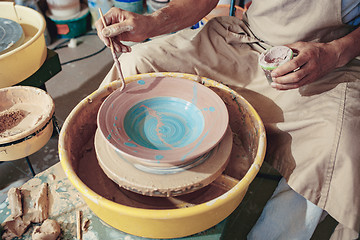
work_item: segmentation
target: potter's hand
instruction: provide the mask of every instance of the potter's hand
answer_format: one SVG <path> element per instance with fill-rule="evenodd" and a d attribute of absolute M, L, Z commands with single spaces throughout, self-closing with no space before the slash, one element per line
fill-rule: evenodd
<path fill-rule="evenodd" d="M 120 41 L 127 41 L 140 42 L 152 37 L 159 36 L 165 34 L 172 33 L 193 25 L 209 13 L 217 4 L 218 0 L 197 0 L 195 7 L 192 0 L 171 0 L 166 6 L 148 15 L 142 15 L 116 8 L 111 8 L 104 16 L 106 23 L 108 27 L 104 28 L 100 19 L 95 23 L 100 39 L 109 47 L 109 41 L 108 37 L 113 37 L 114 46 L 117 52 L 126 52 L 131 50 L 127 47 L 121 47 L 122 45 Z"/>
<path fill-rule="evenodd" d="M 272 72 L 272 76 L 273 82 L 271 86 L 280 90 L 285 90 L 297 88 L 315 81 L 333 70 L 338 66 L 339 54 L 336 47 L 332 46 L 332 43 L 299 42 L 295 42 L 297 43 L 286 45 L 290 48 L 298 55 L 292 59 L 292 60 L 280 66 Z"/>
<path fill-rule="evenodd" d="M 110 47 L 109 37 L 112 37 L 114 46 L 116 52 L 130 52 L 131 48 L 122 44 L 121 41 L 128 41 L 139 42 L 145 40 L 147 36 L 148 31 L 151 31 L 150 22 L 148 19 L 148 16 L 138 14 L 113 7 L 104 15 L 104 17 L 107 27 L 105 29 L 101 19 L 97 20 L 95 24 L 99 38 L 104 42 L 106 46 Z"/>

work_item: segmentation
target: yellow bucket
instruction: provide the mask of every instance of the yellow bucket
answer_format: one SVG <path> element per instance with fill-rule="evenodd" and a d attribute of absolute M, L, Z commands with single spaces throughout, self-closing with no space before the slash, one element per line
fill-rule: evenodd
<path fill-rule="evenodd" d="M 36 11 L 27 7 L 16 5 L 11 2 L 0 2 L 0 17 L 10 19 L 20 24 L 23 29 L 25 37 L 23 44 L 16 48 L 0 55 L 0 88 L 12 86 L 24 80 L 29 77 L 39 69 L 45 61 L 47 54 L 47 50 L 44 35 L 46 24 L 44 17 Z"/>
<path fill-rule="evenodd" d="M 189 207 L 181 207 L 170 209 L 150 209 L 138 207 L 132 207 L 109 200 L 92 190 L 79 176 L 78 172 L 80 159 L 85 151 L 84 147 L 94 135 L 96 130 L 96 118 L 99 107 L 109 94 L 121 86 L 121 82 L 117 81 L 97 90 L 83 100 L 74 108 L 65 121 L 59 137 L 59 152 L 61 165 L 70 181 L 82 195 L 89 208 L 102 220 L 115 228 L 133 235 L 151 238 L 175 238 L 187 236 L 203 231 L 219 223 L 232 213 L 242 200 L 250 184 L 258 172 L 263 161 L 266 147 L 266 138 L 264 126 L 259 116 L 250 104 L 237 93 L 225 86 L 212 80 L 194 75 L 177 73 L 151 73 L 136 75 L 126 78 L 126 82 L 136 81 L 151 77 L 178 77 L 198 81 L 225 96 L 228 107 L 235 111 L 239 118 L 231 120 L 230 113 L 230 125 L 236 133 L 244 138 L 242 144 L 249 157 L 249 164 L 242 176 L 234 170 L 237 161 L 243 158 L 237 154 L 232 154 L 228 167 L 224 172 L 237 180 L 228 182 L 224 176 L 220 181 L 229 187 L 226 192 L 217 197 Z"/>

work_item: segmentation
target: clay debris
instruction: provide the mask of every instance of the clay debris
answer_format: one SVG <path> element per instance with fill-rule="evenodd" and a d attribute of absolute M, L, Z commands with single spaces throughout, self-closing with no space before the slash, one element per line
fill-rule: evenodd
<path fill-rule="evenodd" d="M 21 110 L 7 110 L 5 111 L 0 113 L 0 137 L 2 136 L 1 133 L 5 132 L 5 131 L 14 127 L 19 124 L 24 117 L 25 117 L 25 113 Z"/>
<path fill-rule="evenodd" d="M 11 215 L 5 221 L 2 225 L 4 232 L 1 239 L 8 240 L 12 239 L 16 237 L 21 237 L 28 228 L 31 223 L 39 223 L 43 222 L 42 226 L 36 226 L 32 235 L 33 239 L 42 240 L 46 239 L 48 240 L 57 239 L 60 233 L 60 225 L 54 220 L 48 219 L 49 206 L 48 193 L 48 183 L 43 183 L 40 187 L 40 189 L 35 198 L 33 207 L 28 209 L 24 209 L 22 202 L 23 197 L 20 188 L 13 188 L 8 191 L 9 206 L 11 211 Z"/>
<path fill-rule="evenodd" d="M 2 224 L 4 231 L 2 238 L 4 240 L 10 240 L 16 237 L 20 238 L 26 230 L 27 230 L 31 223 L 25 220 L 21 217 L 16 217 L 15 219 L 11 219 L 7 221 Z"/>
<path fill-rule="evenodd" d="M 87 232 L 89 228 L 90 224 L 90 219 L 85 218 L 82 225 L 82 232 Z"/>
<path fill-rule="evenodd" d="M 41 226 L 36 226 L 32 234 L 32 240 L 56 240 L 60 234 L 61 233 L 61 229 L 59 224 L 57 221 L 50 219 L 46 219 Z"/>
<path fill-rule="evenodd" d="M 48 185 L 47 183 L 43 183 L 41 186 L 41 188 L 36 198 L 35 205 L 34 203 L 34 208 L 31 215 L 32 215 L 32 218 L 30 220 L 31 222 L 36 223 L 40 223 L 47 219 L 48 217 L 48 210 L 49 206 L 48 195 Z"/>
<path fill-rule="evenodd" d="M 20 217 L 23 215 L 22 196 L 19 188 L 11 188 L 8 192 L 9 205 L 11 212 L 11 218 L 16 219 L 14 218 Z"/>
<path fill-rule="evenodd" d="M 19 188 L 11 188 L 8 192 L 8 196 L 11 213 L 9 217 L 2 225 L 4 232 L 1 239 L 8 240 L 12 239 L 16 237 L 21 237 L 23 233 L 27 230 L 30 225 L 31 222 L 27 220 L 24 220 L 22 216 L 23 216 L 22 197 L 21 192 Z"/>

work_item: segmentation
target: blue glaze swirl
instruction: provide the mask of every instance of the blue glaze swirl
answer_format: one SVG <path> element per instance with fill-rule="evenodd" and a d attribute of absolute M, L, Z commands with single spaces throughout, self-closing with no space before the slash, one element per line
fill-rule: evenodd
<path fill-rule="evenodd" d="M 124 120 L 124 128 L 128 136 L 137 144 L 147 148 L 159 150 L 168 150 L 176 148 L 180 148 L 192 143 L 194 141 L 200 136 L 204 128 L 204 118 L 202 112 L 193 104 L 180 98 L 170 97 L 155 97 L 140 102 L 133 106 L 126 114 Z"/>

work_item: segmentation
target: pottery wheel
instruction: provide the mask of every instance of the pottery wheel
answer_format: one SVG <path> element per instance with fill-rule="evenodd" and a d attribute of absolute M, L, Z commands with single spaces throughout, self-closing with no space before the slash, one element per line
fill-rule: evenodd
<path fill-rule="evenodd" d="M 0 54 L 2 54 L 9 51 L 22 44 L 24 37 L 23 30 L 20 24 L 12 20 L 4 18 L 0 18 Z"/>
<path fill-rule="evenodd" d="M 97 130 L 95 136 L 95 149 L 99 164 L 107 176 L 120 186 L 126 189 L 143 195 L 165 197 L 176 196 L 192 192 L 206 186 L 219 177 L 226 167 L 231 153 L 233 138 L 230 126 L 226 132 L 224 137 L 219 144 L 200 159 L 198 163 L 190 167 L 186 166 L 180 168 L 175 166 L 166 168 L 158 168 L 141 165 L 128 161 L 111 147 L 107 142 L 105 138 L 101 136 L 101 133 Z"/>

